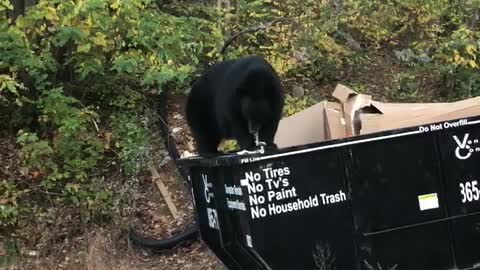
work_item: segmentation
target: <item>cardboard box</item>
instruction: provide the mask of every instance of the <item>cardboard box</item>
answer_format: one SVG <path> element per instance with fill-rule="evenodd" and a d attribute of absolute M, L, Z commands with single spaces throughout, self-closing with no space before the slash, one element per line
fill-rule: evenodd
<path fill-rule="evenodd" d="M 279 148 L 282 148 L 318 142 L 338 138 L 346 137 L 345 121 L 343 118 L 342 105 L 335 102 L 322 101 L 302 111 L 288 117 L 282 119 L 279 124 L 275 138 L 275 142 Z"/>
<path fill-rule="evenodd" d="M 339 102 L 322 101 L 300 112 L 281 120 L 274 140 L 280 148 L 295 146 L 358 135 L 414 126 L 428 124 L 435 122 L 446 121 L 458 118 L 475 116 L 480 115 L 480 97 L 449 103 L 386 103 L 375 101 L 370 95 L 360 94 L 339 83 L 331 95 Z"/>
<path fill-rule="evenodd" d="M 324 102 L 321 102 L 298 113 L 282 119 L 279 124 L 274 140 L 278 147 L 282 148 L 317 142 L 325 140 L 325 133 L 323 112 L 324 110 Z"/>

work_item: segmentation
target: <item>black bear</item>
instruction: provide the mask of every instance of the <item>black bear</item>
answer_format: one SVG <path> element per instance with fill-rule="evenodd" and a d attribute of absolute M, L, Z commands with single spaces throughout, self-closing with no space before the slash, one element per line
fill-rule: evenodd
<path fill-rule="evenodd" d="M 218 153 L 217 148 L 222 139 L 236 139 L 242 150 L 248 150 L 255 147 L 255 134 L 259 140 L 266 143 L 268 148 L 275 148 L 274 139 L 282 113 L 284 102 L 283 91 L 279 77 L 272 66 L 264 58 L 257 56 L 248 56 L 242 58 L 220 62 L 210 67 L 193 85 L 186 104 L 186 118 L 197 144 L 197 149 L 200 155 Z"/>

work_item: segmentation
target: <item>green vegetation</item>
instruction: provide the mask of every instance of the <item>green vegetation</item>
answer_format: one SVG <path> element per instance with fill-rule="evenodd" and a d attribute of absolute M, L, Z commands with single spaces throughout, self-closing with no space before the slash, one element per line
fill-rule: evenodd
<path fill-rule="evenodd" d="M 290 115 L 312 104 L 311 96 L 323 86 L 330 86 L 341 80 L 351 84 L 357 91 L 368 92 L 374 79 L 385 82 L 375 93 L 390 99 L 414 101 L 428 97 L 443 99 L 459 99 L 480 94 L 480 0 L 419 0 L 245 0 L 229 1 L 231 9 L 219 8 L 204 1 L 100 0 L 42 0 L 13 22 L 0 15 L 0 127 L 9 136 L 16 136 L 21 180 L 15 177 L 0 179 L 0 227 L 16 232 L 34 213 L 35 217 L 45 216 L 52 207 L 66 206 L 77 208 L 85 224 L 95 223 L 121 211 L 128 201 L 123 191 L 101 174 L 107 166 L 118 166 L 125 177 L 133 176 L 143 171 L 152 152 L 152 123 L 156 121 L 152 109 L 155 96 L 163 91 L 186 92 L 190 82 L 207 64 L 221 59 L 220 51 L 227 38 L 242 31 L 246 32 L 232 41 L 225 54 L 228 59 L 248 54 L 262 54 L 273 64 L 284 80 L 288 91 L 295 84 L 311 83 L 305 96 L 295 98 L 288 93 L 284 114 Z M 387 65 L 374 75 L 362 68 L 374 64 Z M 0 0 L 0 14 L 13 8 L 9 0 Z M 230 142 L 224 148 L 232 149 L 236 146 Z"/>

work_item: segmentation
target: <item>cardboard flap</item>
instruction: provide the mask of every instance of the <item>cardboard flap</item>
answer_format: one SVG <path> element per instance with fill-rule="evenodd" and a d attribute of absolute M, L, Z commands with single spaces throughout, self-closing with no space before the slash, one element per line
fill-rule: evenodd
<path fill-rule="evenodd" d="M 359 134 L 359 122 L 360 124 L 359 115 L 363 108 L 370 107 L 372 100 L 370 95 L 359 94 L 342 84 L 337 84 L 337 85 L 332 95 L 334 97 L 341 102 L 342 106 L 343 113 L 343 117 L 345 121 L 346 131 L 346 136 L 351 136 Z"/>
<path fill-rule="evenodd" d="M 343 103 L 348 101 L 347 100 L 352 96 L 358 95 L 357 94 L 357 93 L 351 89 L 341 84 L 337 84 L 337 85 L 332 95 L 334 97 L 338 100 Z"/>
<path fill-rule="evenodd" d="M 351 97 L 347 102 L 343 104 L 344 112 L 348 114 L 354 115 L 355 112 L 361 109 L 372 106 L 371 105 L 371 95 L 358 94 L 356 95 Z"/>

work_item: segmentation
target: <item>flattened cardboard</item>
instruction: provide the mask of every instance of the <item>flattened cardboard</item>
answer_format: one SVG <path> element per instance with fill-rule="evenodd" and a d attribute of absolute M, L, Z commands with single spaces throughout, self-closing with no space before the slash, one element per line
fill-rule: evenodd
<path fill-rule="evenodd" d="M 279 124 L 274 140 L 278 147 L 281 148 L 300 145 L 322 141 L 326 139 L 325 133 L 324 110 L 325 102 L 320 102 L 302 111 L 288 117 L 282 119 Z"/>
<path fill-rule="evenodd" d="M 408 104 L 408 106 L 395 106 L 396 104 L 389 108 L 388 105 L 390 104 L 383 104 L 382 109 L 382 114 L 364 114 L 360 115 L 361 126 L 359 134 L 364 134 L 395 128 L 403 121 L 407 120 L 409 121 L 416 118 L 426 116 L 438 115 L 446 112 L 447 105 L 438 106 Z M 384 108 L 388 108 L 385 111 Z"/>
<path fill-rule="evenodd" d="M 480 115 L 480 97 L 449 103 L 425 104 L 406 104 L 404 105 L 384 103 L 379 106 L 384 108 L 383 112 L 390 111 L 390 113 L 379 114 L 361 115 L 361 129 L 360 134 L 365 134 L 393 129 L 402 128 L 431 123 L 439 121 L 446 121 L 458 118 Z M 385 108 L 390 108 L 386 110 Z"/>
<path fill-rule="evenodd" d="M 480 98 L 476 98 L 477 103 L 476 105 L 466 106 L 462 108 L 455 107 L 452 103 L 453 108 L 442 114 L 438 115 L 420 117 L 413 119 L 410 121 L 406 120 L 399 123 L 399 125 L 408 127 L 423 124 L 429 124 L 435 122 L 454 120 L 454 119 L 471 117 L 480 115 Z M 421 123 L 416 125 L 415 122 Z"/>
<path fill-rule="evenodd" d="M 380 111 L 380 113 L 384 114 L 401 113 L 405 112 L 406 110 L 410 111 L 411 110 L 420 110 L 434 108 L 444 108 L 444 106 L 450 104 L 448 103 L 385 103 L 372 100 L 370 104 Z"/>

